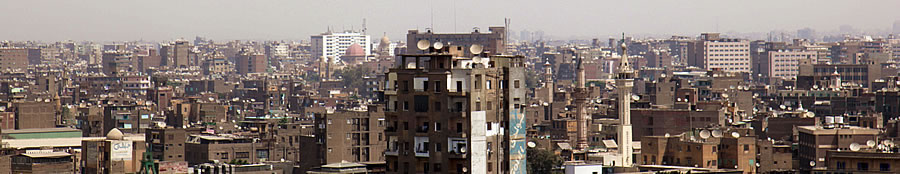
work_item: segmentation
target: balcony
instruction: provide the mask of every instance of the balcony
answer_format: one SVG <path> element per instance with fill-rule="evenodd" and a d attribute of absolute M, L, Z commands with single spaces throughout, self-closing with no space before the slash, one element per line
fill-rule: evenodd
<path fill-rule="evenodd" d="M 428 157 L 430 156 L 429 152 L 431 147 L 429 143 L 429 138 L 427 137 L 415 137 L 415 145 L 414 149 L 416 158 L 417 157 Z"/>

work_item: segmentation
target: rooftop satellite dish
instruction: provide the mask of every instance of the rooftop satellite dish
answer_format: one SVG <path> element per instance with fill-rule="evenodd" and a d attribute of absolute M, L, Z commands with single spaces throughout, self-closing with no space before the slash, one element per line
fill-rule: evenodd
<path fill-rule="evenodd" d="M 467 150 L 466 147 L 462 147 L 458 150 L 462 153 L 466 153 Z"/>
<path fill-rule="evenodd" d="M 861 147 L 860 146 L 858 143 L 854 143 L 850 144 L 850 150 L 853 151 L 859 151 Z"/>
<path fill-rule="evenodd" d="M 710 131 L 706 130 L 702 130 L 700 133 L 700 137 L 704 139 L 706 139 L 710 137 L 711 135 L 710 136 Z"/>
<path fill-rule="evenodd" d="M 442 42 L 435 42 L 433 45 L 434 48 L 437 49 L 442 49 L 444 45 Z"/>
<path fill-rule="evenodd" d="M 473 44 L 473 45 L 469 47 L 469 51 L 474 55 L 481 54 L 483 51 L 483 46 L 482 46 L 479 44 Z"/>
<path fill-rule="evenodd" d="M 735 138 L 739 138 L 740 137 L 740 133 L 736 132 L 732 132 L 731 135 L 731 136 Z"/>
<path fill-rule="evenodd" d="M 537 146 L 536 145 L 534 142 L 528 142 L 527 145 L 529 148 L 533 148 Z"/>
<path fill-rule="evenodd" d="M 811 112 L 807 112 L 803 115 L 808 118 L 811 118 L 815 117 L 815 113 Z"/>
<path fill-rule="evenodd" d="M 720 95 L 724 98 L 728 98 L 729 95 L 727 94 L 722 94 Z"/>
<path fill-rule="evenodd" d="M 672 136 L 668 133 L 667 133 L 663 136 L 667 137 Z"/>
<path fill-rule="evenodd" d="M 431 43 L 427 40 L 419 40 L 417 43 L 417 48 L 420 50 L 426 50 L 430 47 Z"/>
<path fill-rule="evenodd" d="M 713 130 L 711 134 L 714 137 L 719 138 L 723 137 L 723 132 L 720 130 Z"/>
<path fill-rule="evenodd" d="M 894 144 L 893 143 L 891 140 L 884 140 L 883 139 L 882 144 L 890 146 Z"/>
<path fill-rule="evenodd" d="M 662 78 L 666 78 L 667 75 L 664 73 L 659 76 Z"/>
<path fill-rule="evenodd" d="M 788 108 L 784 105 L 780 105 L 779 108 L 781 109 L 785 109 Z"/>
<path fill-rule="evenodd" d="M 636 101 L 640 100 L 640 96 L 636 95 L 633 95 L 631 96 L 632 100 Z"/>
<path fill-rule="evenodd" d="M 876 144 L 877 143 L 873 140 L 868 140 L 866 143 L 866 145 L 870 147 L 874 147 Z"/>
<path fill-rule="evenodd" d="M 816 164 L 816 162 L 815 161 L 811 161 L 810 160 L 809 165 L 814 167 Z"/>

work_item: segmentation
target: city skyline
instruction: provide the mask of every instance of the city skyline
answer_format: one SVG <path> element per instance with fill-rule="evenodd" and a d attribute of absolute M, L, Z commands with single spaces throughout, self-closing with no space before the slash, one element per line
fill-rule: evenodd
<path fill-rule="evenodd" d="M 515 3 L 507 1 L 424 1 L 417 4 L 401 1 L 278 1 L 263 3 L 230 1 L 144 2 L 94 1 L 18 1 L 5 3 L 0 9 L 0 15 L 7 17 L 5 32 L 0 32 L 2 40 L 28 40 L 51 41 L 67 40 L 126 41 L 140 40 L 159 41 L 203 36 L 220 40 L 305 40 L 330 28 L 336 31 L 355 29 L 360 30 L 365 18 L 369 35 L 380 37 L 383 33 L 392 38 L 401 38 L 406 30 L 433 28 L 437 32 L 469 32 L 475 27 L 501 26 L 504 18 L 511 18 L 510 31 L 543 31 L 549 36 L 559 39 L 584 39 L 592 37 L 605 38 L 624 31 L 638 35 L 685 35 L 704 32 L 766 33 L 779 30 L 791 32 L 808 27 L 820 32 L 836 31 L 844 25 L 868 32 L 891 31 L 893 22 L 900 19 L 900 13 L 890 8 L 900 6 L 900 1 L 869 1 L 864 4 L 847 1 L 788 1 L 755 1 L 722 3 L 717 1 L 626 1 L 575 1 L 563 3 Z M 398 11 L 393 7 L 405 7 Z"/>

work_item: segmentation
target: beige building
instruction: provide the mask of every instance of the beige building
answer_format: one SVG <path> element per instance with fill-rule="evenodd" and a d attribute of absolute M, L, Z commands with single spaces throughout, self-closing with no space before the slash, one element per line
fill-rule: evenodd
<path fill-rule="evenodd" d="M 775 51 L 768 51 L 768 73 L 764 76 L 772 77 L 776 77 L 780 78 L 789 79 L 795 78 L 799 75 L 800 65 L 817 64 L 818 58 L 818 52 L 814 51 L 785 50 L 784 50 L 779 50 Z"/>
<path fill-rule="evenodd" d="M 83 173 L 137 173 L 140 169 L 140 163 L 143 158 L 143 154 L 146 150 L 143 135 L 133 136 L 125 136 L 122 132 L 117 129 L 112 129 L 104 139 L 85 139 L 81 141 L 82 153 L 81 163 Z"/>

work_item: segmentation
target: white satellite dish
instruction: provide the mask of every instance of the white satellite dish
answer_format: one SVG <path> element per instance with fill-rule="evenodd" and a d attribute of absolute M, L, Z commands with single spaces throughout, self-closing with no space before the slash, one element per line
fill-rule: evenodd
<path fill-rule="evenodd" d="M 882 144 L 887 145 L 889 146 L 893 144 L 894 143 L 890 140 L 884 140 L 883 139 Z"/>
<path fill-rule="evenodd" d="M 631 97 L 633 101 L 637 101 L 640 100 L 640 96 L 636 95 L 632 95 Z"/>
<path fill-rule="evenodd" d="M 434 48 L 437 49 L 442 49 L 444 45 L 442 42 L 435 42 L 433 45 Z"/>
<path fill-rule="evenodd" d="M 815 166 L 816 164 L 816 162 L 814 161 L 810 161 L 809 164 L 811 166 Z"/>
<path fill-rule="evenodd" d="M 712 132 L 712 136 L 718 138 L 722 137 L 723 136 L 723 132 L 720 130 L 713 130 Z"/>
<path fill-rule="evenodd" d="M 536 144 L 533 142 L 527 142 L 527 146 L 530 148 L 532 148 L 536 147 Z"/>
<path fill-rule="evenodd" d="M 736 132 L 732 132 L 731 135 L 731 136 L 735 138 L 739 138 L 740 137 L 740 133 Z"/>
<path fill-rule="evenodd" d="M 473 55 L 480 54 L 483 52 L 483 46 L 482 46 L 479 44 L 472 44 L 474 45 L 470 46 L 469 50 Z"/>
<path fill-rule="evenodd" d="M 868 140 L 866 143 L 866 145 L 870 147 L 874 147 L 876 144 L 877 143 L 873 140 Z"/>
<path fill-rule="evenodd" d="M 466 153 L 467 150 L 466 147 L 462 147 L 459 149 L 460 153 Z"/>
<path fill-rule="evenodd" d="M 851 151 L 859 151 L 861 147 L 860 146 L 858 143 L 854 143 L 850 144 L 850 147 L 849 147 Z"/>
<path fill-rule="evenodd" d="M 702 130 L 700 133 L 700 137 L 704 139 L 706 139 L 710 137 L 710 131 L 706 130 Z"/>
<path fill-rule="evenodd" d="M 728 98 L 729 95 L 727 94 L 722 94 L 720 95 L 724 98 Z"/>
<path fill-rule="evenodd" d="M 811 118 L 815 117 L 815 113 L 811 112 L 807 112 L 803 115 L 808 118 Z"/>
<path fill-rule="evenodd" d="M 417 43 L 417 48 L 420 50 L 426 50 L 430 47 L 431 43 L 427 40 L 419 40 Z"/>
<path fill-rule="evenodd" d="M 663 136 L 668 137 L 672 136 L 668 133 L 667 133 Z"/>
<path fill-rule="evenodd" d="M 779 108 L 782 109 L 782 110 L 788 108 L 784 105 L 780 105 Z"/>
<path fill-rule="evenodd" d="M 662 78 L 666 78 L 667 75 L 664 73 L 659 76 Z"/>

